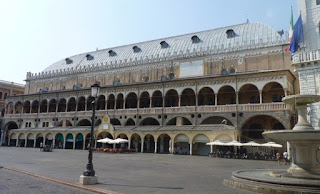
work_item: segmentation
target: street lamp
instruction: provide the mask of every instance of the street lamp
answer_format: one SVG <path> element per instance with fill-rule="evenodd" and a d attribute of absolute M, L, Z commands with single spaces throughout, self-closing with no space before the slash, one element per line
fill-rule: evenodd
<path fill-rule="evenodd" d="M 96 103 L 96 99 L 99 94 L 100 89 L 100 85 L 97 83 L 95 83 L 95 84 L 91 86 L 91 96 L 93 97 L 92 106 L 92 120 L 90 138 L 89 147 L 88 164 L 86 165 L 86 169 L 80 177 L 80 183 L 83 184 L 88 185 L 95 184 L 99 181 L 98 180 L 97 176 L 95 176 L 95 172 L 93 168 L 92 157 L 92 145 L 94 141 L 94 133 L 95 115 Z"/>

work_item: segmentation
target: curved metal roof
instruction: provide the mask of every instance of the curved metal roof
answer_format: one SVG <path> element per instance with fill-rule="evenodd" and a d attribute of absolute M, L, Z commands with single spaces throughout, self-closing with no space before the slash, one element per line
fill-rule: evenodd
<path fill-rule="evenodd" d="M 132 61 L 147 60 L 153 58 L 164 58 L 169 56 L 172 57 L 187 53 L 205 51 L 214 51 L 223 49 L 227 52 L 233 52 L 234 49 L 243 50 L 254 47 L 254 49 L 269 46 L 281 45 L 284 41 L 275 29 L 261 23 L 246 23 L 237 25 L 225 27 L 204 31 L 187 34 L 155 40 L 143 42 L 122 46 L 116 47 L 75 55 L 59 61 L 46 68 L 43 72 L 48 72 L 60 70 L 85 68 L 94 64 L 109 65 L 115 64 L 128 63 Z M 231 38 L 227 38 L 226 31 L 232 29 L 235 33 L 235 37 Z M 195 35 L 200 38 L 200 43 L 193 43 L 191 39 Z M 161 41 L 165 41 L 169 46 L 166 48 L 161 48 Z M 117 54 L 114 56 L 109 56 L 109 51 L 111 50 Z M 134 52 L 133 47 L 136 46 L 142 50 Z M 87 60 L 87 56 L 89 54 L 93 57 L 91 60 Z M 72 62 L 67 63 L 66 59 L 72 60 Z"/>

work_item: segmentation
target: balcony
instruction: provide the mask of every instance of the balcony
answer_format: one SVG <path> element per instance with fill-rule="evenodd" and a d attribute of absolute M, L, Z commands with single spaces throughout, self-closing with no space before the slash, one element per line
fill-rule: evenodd
<path fill-rule="evenodd" d="M 230 112 L 248 112 L 271 111 L 293 111 L 293 106 L 289 105 L 288 105 L 281 102 L 277 103 L 273 103 L 253 104 L 237 104 L 239 105 L 233 104 L 228 105 L 206 106 L 197 106 L 170 107 L 160 108 L 162 107 L 152 108 L 126 109 L 120 109 L 96 110 L 97 116 L 102 116 L 107 113 L 110 115 L 145 115 L 166 114 L 189 113 L 195 113 L 195 112 L 199 113 Z M 4 118 L 9 119 L 17 119 L 22 118 L 26 119 L 31 118 L 51 118 L 56 117 L 60 118 L 75 117 L 92 117 L 92 111 L 79 111 L 77 112 L 63 112 L 53 113 L 55 112 L 45 113 L 11 114 L 6 114 Z"/>
<path fill-rule="evenodd" d="M 293 55 L 293 58 L 292 63 L 294 64 L 307 63 L 316 61 L 320 61 L 320 49 L 317 50 L 309 51 L 298 53 Z"/>

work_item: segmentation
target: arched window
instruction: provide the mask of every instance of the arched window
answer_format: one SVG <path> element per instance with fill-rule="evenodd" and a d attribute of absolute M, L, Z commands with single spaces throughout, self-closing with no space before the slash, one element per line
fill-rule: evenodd
<path fill-rule="evenodd" d="M 7 97 L 7 93 L 4 93 L 4 99 L 8 98 Z"/>

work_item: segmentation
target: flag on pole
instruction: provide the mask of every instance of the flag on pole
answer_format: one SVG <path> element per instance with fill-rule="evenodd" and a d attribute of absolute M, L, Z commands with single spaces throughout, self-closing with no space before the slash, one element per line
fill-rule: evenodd
<path fill-rule="evenodd" d="M 290 44 L 291 44 L 293 32 L 293 16 L 292 5 L 291 8 L 291 14 L 290 23 L 289 34 Z M 288 46 L 285 50 L 285 52 L 290 52 L 289 49 L 290 49 L 290 45 L 288 45 Z"/>
<path fill-rule="evenodd" d="M 292 39 L 291 41 L 289 50 L 290 50 L 292 54 L 296 52 L 297 51 L 299 47 L 299 43 L 303 38 L 303 25 L 301 17 L 301 13 L 297 21 L 294 26 L 293 31 Z"/>

